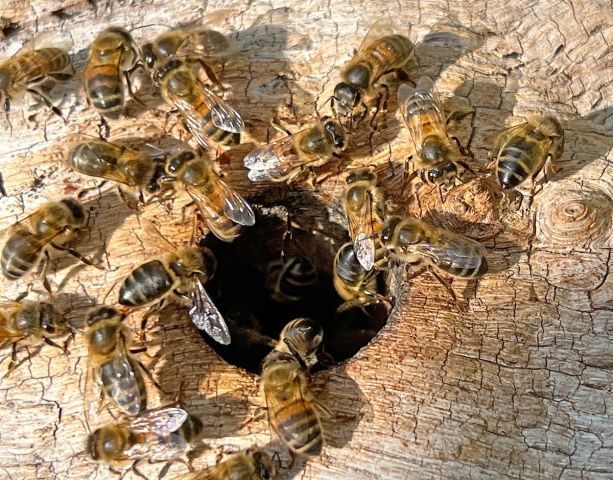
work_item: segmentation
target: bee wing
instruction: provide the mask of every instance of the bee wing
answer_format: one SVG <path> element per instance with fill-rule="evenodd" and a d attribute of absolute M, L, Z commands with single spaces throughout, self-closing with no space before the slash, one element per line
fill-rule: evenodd
<path fill-rule="evenodd" d="M 36 49 L 49 48 L 58 48 L 66 51 L 67 52 L 71 50 L 74 45 L 74 41 L 70 32 L 64 31 L 46 31 L 40 33 L 26 43 L 17 51 L 15 55 L 23 54 Z"/>
<path fill-rule="evenodd" d="M 130 421 L 130 429 L 136 433 L 152 433 L 156 435 L 167 436 L 179 429 L 188 418 L 188 413 L 183 409 L 176 407 L 166 407 L 158 409 L 152 410 L 140 414 Z"/>
<path fill-rule="evenodd" d="M 176 53 L 177 56 L 195 56 L 205 58 L 222 59 L 233 55 L 240 50 L 240 44 L 228 35 L 224 34 L 209 27 L 200 25 L 200 26 L 189 27 L 181 30 L 185 35 L 191 37 L 181 44 Z"/>
<path fill-rule="evenodd" d="M 296 151 L 295 145 L 296 137 L 302 132 L 299 132 L 255 149 L 245 156 L 243 160 L 244 166 L 249 169 L 248 176 L 252 181 L 280 181 L 294 170 L 305 165 L 305 162 L 301 158 Z"/>
<path fill-rule="evenodd" d="M 508 127 L 500 131 L 495 132 L 485 137 L 482 141 L 487 145 L 491 145 L 492 147 L 490 151 L 490 158 L 493 158 L 497 157 L 499 152 L 502 147 L 512 136 L 519 135 L 523 135 L 522 130 L 528 130 L 528 123 L 525 122 L 520 124 Z"/>
<path fill-rule="evenodd" d="M 220 344 L 227 345 L 231 343 L 231 338 L 229 330 L 223 317 L 206 291 L 202 282 L 200 279 L 195 279 L 192 293 L 192 303 L 189 310 L 189 314 L 193 322 L 198 329 L 203 330 L 212 338 Z"/>
<path fill-rule="evenodd" d="M 477 269 L 481 264 L 481 259 L 485 256 L 486 252 L 485 248 L 478 242 L 465 236 L 444 231 L 440 233 L 439 239 L 436 244 L 425 242 L 416 246 L 416 251 L 426 257 L 432 260 L 435 265 L 448 269 Z"/>
<path fill-rule="evenodd" d="M 360 52 L 367 48 L 373 41 L 375 41 L 384 36 L 393 34 L 397 29 L 396 25 L 391 17 L 385 17 L 375 22 L 369 29 L 361 43 L 357 51 Z"/>
<path fill-rule="evenodd" d="M 369 271 L 373 268 L 375 257 L 375 245 L 373 237 L 374 229 L 373 220 L 373 199 L 369 194 L 369 201 L 365 202 L 359 212 L 353 212 L 349 215 L 347 215 L 350 235 L 353 241 L 356 256 L 360 264 L 365 270 Z"/>
<path fill-rule="evenodd" d="M 115 144 L 98 139 L 98 138 L 87 135 L 77 135 L 72 142 L 69 140 L 70 145 L 68 155 L 69 162 L 71 167 L 80 173 L 87 174 L 75 168 L 75 166 L 70 160 L 75 149 L 85 144 L 92 154 L 98 159 L 101 164 L 109 162 L 101 152 L 109 153 L 114 159 L 118 159 L 122 153 L 122 149 Z M 121 169 L 116 168 L 104 174 L 103 178 L 127 185 L 130 183 L 130 180 Z M 100 145 L 106 150 L 100 150 Z"/>
<path fill-rule="evenodd" d="M 102 390 L 99 372 L 93 361 L 93 356 L 90 348 L 88 355 L 86 375 L 84 394 L 84 414 L 86 425 L 90 428 L 92 424 L 92 420 L 98 413 L 100 407 L 100 403 L 102 399 Z"/>
<path fill-rule="evenodd" d="M 171 243 L 157 228 L 154 223 L 146 219 L 140 219 L 140 225 L 143 232 L 142 234 L 134 232 L 140 242 L 148 249 L 154 249 L 159 251 L 159 253 L 164 253 L 171 252 L 176 250 L 176 246 Z"/>
<path fill-rule="evenodd" d="M 143 443 L 136 443 L 126 451 L 124 455 L 129 459 L 147 458 L 151 462 L 160 462 L 169 461 L 178 457 L 185 453 L 190 447 L 189 443 L 182 436 L 172 433 L 168 435 L 151 435 L 147 437 Z"/>

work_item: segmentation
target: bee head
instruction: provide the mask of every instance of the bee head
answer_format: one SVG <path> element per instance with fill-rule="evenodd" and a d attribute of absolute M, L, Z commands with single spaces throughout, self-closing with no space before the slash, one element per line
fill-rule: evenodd
<path fill-rule="evenodd" d="M 388 246 L 388 248 L 391 246 L 390 243 L 393 239 L 396 228 L 401 222 L 402 218 L 399 216 L 392 215 L 387 218 L 381 231 L 380 241 L 384 246 Z"/>
<path fill-rule="evenodd" d="M 360 181 L 376 182 L 377 178 L 376 173 L 372 171 L 367 168 L 361 168 L 351 172 L 347 177 L 346 181 L 347 185 Z"/>
<path fill-rule="evenodd" d="M 87 325 L 91 326 L 101 321 L 109 319 L 116 317 L 119 317 L 120 322 L 125 318 L 124 314 L 111 307 L 105 306 L 101 306 L 93 309 L 90 313 L 87 319 Z"/>
<path fill-rule="evenodd" d="M 342 82 L 337 84 L 335 88 L 334 95 L 338 101 L 341 109 L 345 112 L 351 112 L 360 101 L 361 97 L 360 92 L 356 87 L 350 84 Z"/>
<path fill-rule="evenodd" d="M 256 471 L 260 478 L 264 480 L 271 480 L 275 477 L 277 473 L 276 468 L 270 455 L 266 451 L 255 450 L 252 454 L 253 459 Z"/>
<path fill-rule="evenodd" d="M 324 117 L 322 120 L 325 128 L 331 135 L 335 148 L 338 152 L 345 150 L 346 146 L 347 146 L 345 129 L 343 127 L 339 122 L 328 117 Z"/>
<path fill-rule="evenodd" d="M 165 169 L 167 174 L 174 176 L 178 176 L 180 172 L 184 165 L 190 161 L 194 160 L 196 157 L 196 153 L 192 150 L 183 150 L 177 154 L 170 157 L 167 161 Z"/>
<path fill-rule="evenodd" d="M 43 331 L 50 336 L 62 334 L 68 330 L 63 315 L 50 303 L 45 302 L 41 303 L 40 318 L 40 324 Z"/>
<path fill-rule="evenodd" d="M 152 43 L 146 43 L 142 48 L 142 53 L 145 64 L 148 69 L 151 70 L 153 69 L 155 65 L 157 60 L 157 56 L 154 50 L 154 47 Z"/>
<path fill-rule="evenodd" d="M 548 137 L 562 137 L 563 139 L 564 132 L 559 122 L 554 117 L 548 116 L 534 116 L 529 119 L 530 123 L 539 131 L 543 134 Z"/>
<path fill-rule="evenodd" d="M 280 335 L 280 342 L 285 342 L 290 352 L 302 358 L 309 367 L 318 361 L 313 355 L 322 343 L 323 339 L 323 330 L 320 324 L 316 320 L 309 318 L 298 318 L 286 324 Z"/>
<path fill-rule="evenodd" d="M 217 266 L 217 262 L 215 257 L 211 250 L 205 247 L 200 248 L 188 247 L 178 251 L 176 259 L 170 263 L 170 267 L 174 273 L 185 278 L 198 273 L 208 279 L 213 276 Z"/>

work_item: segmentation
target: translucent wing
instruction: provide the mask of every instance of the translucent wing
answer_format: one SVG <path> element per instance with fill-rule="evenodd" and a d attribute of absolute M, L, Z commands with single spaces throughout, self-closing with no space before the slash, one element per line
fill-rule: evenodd
<path fill-rule="evenodd" d="M 67 52 L 71 50 L 74 44 L 74 41 L 70 32 L 64 31 L 46 31 L 38 34 L 34 38 L 27 42 L 17 51 L 15 55 L 19 55 L 36 49 L 49 48 L 58 48 L 66 51 Z"/>
<path fill-rule="evenodd" d="M 176 407 L 165 407 L 163 408 L 144 412 L 130 421 L 130 429 L 135 433 L 151 433 L 162 436 L 167 436 L 179 429 L 188 418 L 188 413 L 183 409 Z"/>
<path fill-rule="evenodd" d="M 355 238 L 354 245 L 354 249 L 356 253 L 356 256 L 360 264 L 366 271 L 371 271 L 374 265 L 375 255 L 375 245 L 374 240 L 363 233 L 361 233 Z"/>
<path fill-rule="evenodd" d="M 477 268 L 482 264 L 482 259 L 486 254 L 485 247 L 478 242 L 462 235 L 446 231 L 441 231 L 436 243 L 423 243 L 416 246 L 415 251 L 430 259 L 435 265 L 447 271 L 461 270 L 465 269 L 472 270 Z"/>
<path fill-rule="evenodd" d="M 509 140 L 511 138 L 515 136 L 523 136 L 528 131 L 528 123 L 525 122 L 520 124 L 506 128 L 501 131 L 492 133 L 484 138 L 483 141 L 486 145 L 492 145 L 492 147 L 489 154 L 491 158 L 496 158 L 502 148 Z"/>
<path fill-rule="evenodd" d="M 361 208 L 357 211 L 347 212 L 347 216 L 350 236 L 353 241 L 356 256 L 360 264 L 366 271 L 370 271 L 373 267 L 375 258 L 375 245 L 373 237 L 374 229 L 373 204 L 372 196 L 368 193 L 368 199 L 362 203 Z"/>
<path fill-rule="evenodd" d="M 75 138 L 70 147 L 68 153 L 68 159 L 70 166 L 80 173 L 110 180 L 127 185 L 130 185 L 130 180 L 121 169 L 113 168 L 112 164 L 117 164 L 116 161 L 122 153 L 122 149 L 113 143 L 103 141 L 94 137 L 84 135 L 80 135 Z M 90 168 L 85 168 L 72 160 L 74 152 L 79 149 L 90 158 L 89 163 Z M 103 175 L 96 170 L 104 171 Z"/>
<path fill-rule="evenodd" d="M 189 310 L 189 314 L 193 322 L 198 329 L 203 330 L 212 338 L 220 344 L 227 345 L 231 343 L 231 338 L 229 330 L 223 317 L 206 291 L 202 282 L 198 279 L 194 281 L 194 286 L 192 292 L 192 303 Z"/>
<path fill-rule="evenodd" d="M 183 436 L 172 433 L 168 435 L 147 435 L 143 443 L 136 443 L 125 452 L 125 458 L 135 460 L 141 458 L 146 458 L 151 462 L 162 462 L 172 460 L 184 454 L 190 449 L 190 445 Z"/>
<path fill-rule="evenodd" d="M 373 24 L 368 31 L 365 36 L 357 51 L 360 52 L 364 50 L 369 47 L 372 43 L 380 38 L 385 36 L 394 34 L 397 29 L 396 25 L 392 18 L 388 17 L 384 17 Z"/>
<path fill-rule="evenodd" d="M 176 56 L 197 56 L 205 58 L 225 58 L 237 53 L 240 49 L 240 44 L 229 36 L 217 31 L 203 26 L 182 29 L 186 39 L 177 50 Z"/>
<path fill-rule="evenodd" d="M 98 415 L 102 396 L 102 385 L 100 380 L 99 371 L 93 359 L 91 348 L 88 354 L 86 376 L 84 392 L 84 415 L 88 428 L 92 428 L 92 422 L 96 415 Z"/>

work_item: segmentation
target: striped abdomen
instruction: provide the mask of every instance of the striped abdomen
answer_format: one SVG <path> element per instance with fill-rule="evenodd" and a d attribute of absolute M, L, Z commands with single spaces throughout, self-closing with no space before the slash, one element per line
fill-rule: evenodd
<path fill-rule="evenodd" d="M 501 149 L 497 158 L 496 169 L 497 178 L 501 186 L 506 189 L 513 188 L 540 171 L 544 164 L 547 157 L 547 152 L 543 146 L 544 135 L 537 131 L 532 130 L 528 136 L 516 136 L 511 138 Z"/>
<path fill-rule="evenodd" d="M 146 409 L 147 399 L 146 389 L 140 368 L 136 361 L 131 358 L 126 362 L 114 358 L 100 365 L 100 377 L 104 391 L 108 398 L 112 399 L 119 408 L 129 415 L 135 416 Z"/>
<path fill-rule="evenodd" d="M 271 423 L 274 427 L 276 432 L 292 451 L 303 454 L 312 455 L 316 455 L 320 453 L 323 443 L 322 429 L 321 424 L 315 412 L 310 404 L 303 399 L 297 399 L 289 403 L 285 404 L 274 412 L 272 412 L 273 419 Z"/>
<path fill-rule="evenodd" d="M 306 257 L 292 257 L 284 263 L 280 261 L 274 262 L 269 265 L 267 276 L 267 287 L 271 292 L 271 297 L 278 302 L 283 303 L 299 302 L 308 296 L 317 280 L 317 272 L 311 262 Z"/>
<path fill-rule="evenodd" d="M 422 144 L 426 138 L 432 135 L 439 133 L 440 128 L 437 128 L 438 120 L 443 112 L 443 108 L 434 96 L 430 93 L 416 92 L 406 104 L 405 118 L 418 125 L 421 124 L 421 139 L 418 139 Z M 441 144 L 440 149 L 445 147 L 439 136 L 431 138 L 431 142 L 437 141 Z M 422 149 L 422 145 L 416 145 L 416 147 Z M 429 159 L 427 157 L 422 159 L 427 162 Z"/>
<path fill-rule="evenodd" d="M 41 80 L 42 78 L 51 74 L 64 72 L 71 64 L 70 57 L 66 51 L 56 48 L 43 48 L 22 54 L 18 56 L 13 60 L 15 68 L 14 77 L 20 78 L 19 83 L 12 86 L 17 91 L 27 84 Z"/>
<path fill-rule="evenodd" d="M 119 117 L 123 109 L 124 101 L 124 88 L 120 69 L 118 64 L 106 64 L 87 66 L 85 72 L 85 86 L 88 97 L 98 112 L 102 115 L 108 118 L 115 119 Z"/>
<path fill-rule="evenodd" d="M 462 278 L 473 278 L 478 277 L 486 273 L 488 269 L 488 265 L 486 259 L 486 248 L 478 242 L 465 236 L 444 230 L 440 230 L 435 237 L 432 237 L 430 242 L 426 241 L 428 256 L 433 264 L 443 271 L 451 275 Z"/>
<path fill-rule="evenodd" d="M 140 306 L 159 301 L 163 298 L 175 288 L 175 279 L 160 260 L 153 260 L 141 265 L 132 271 L 130 275 L 125 279 L 120 289 L 119 298 L 119 304 L 126 306 Z"/>
<path fill-rule="evenodd" d="M 362 53 L 362 58 L 370 63 L 372 67 L 372 75 L 371 79 L 373 83 L 382 75 L 392 70 L 403 67 L 408 61 L 413 51 L 413 43 L 407 38 L 401 35 L 389 35 L 371 43 Z"/>
<path fill-rule="evenodd" d="M 28 229 L 20 229 L 10 236 L 3 248 L 0 263 L 2 271 L 5 277 L 11 280 L 18 279 L 31 270 L 36 266 L 41 256 L 43 248 L 48 244 L 50 238 L 32 234 Z"/>
<path fill-rule="evenodd" d="M 199 116 L 203 121 L 202 133 L 210 140 L 221 145 L 235 145 L 240 143 L 240 133 L 237 133 L 224 130 L 216 126 L 213 122 L 212 118 L 213 110 L 220 107 L 214 106 L 212 110 L 208 105 L 203 93 L 202 94 L 197 87 L 192 94 L 190 103 Z M 221 111 L 219 116 L 223 117 L 226 115 Z"/>

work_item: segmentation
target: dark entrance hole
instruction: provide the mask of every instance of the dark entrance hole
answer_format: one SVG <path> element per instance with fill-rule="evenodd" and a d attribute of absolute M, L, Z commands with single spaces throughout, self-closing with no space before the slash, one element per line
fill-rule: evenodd
<path fill-rule="evenodd" d="M 322 204 L 297 207 L 291 199 L 288 203 L 293 225 L 291 240 L 283 242 L 284 235 L 287 231 L 287 208 L 282 205 L 255 208 L 257 217 L 256 225 L 246 229 L 240 237 L 231 243 L 224 243 L 208 235 L 205 243 L 216 255 L 218 262 L 217 273 L 209 285 L 208 290 L 231 330 L 232 341 L 228 346 L 220 345 L 203 333 L 204 339 L 225 361 L 259 375 L 262 360 L 271 350 L 270 340 L 277 340 L 280 332 L 287 323 L 297 317 L 309 317 L 318 320 L 324 329 L 323 348 L 330 360 L 338 362 L 348 359 L 369 342 L 386 323 L 390 311 L 382 304 L 353 308 L 337 313 L 343 301 L 337 294 L 333 285 L 333 260 L 338 248 L 349 239 L 346 231 L 336 223 L 327 219 L 326 209 Z M 309 260 L 317 272 L 317 278 L 304 298 L 296 302 L 282 303 L 274 299 L 267 285 L 271 262 L 279 262 L 284 244 L 286 258 L 301 256 Z M 379 277 L 379 293 L 388 294 L 386 276 L 382 273 Z"/>

